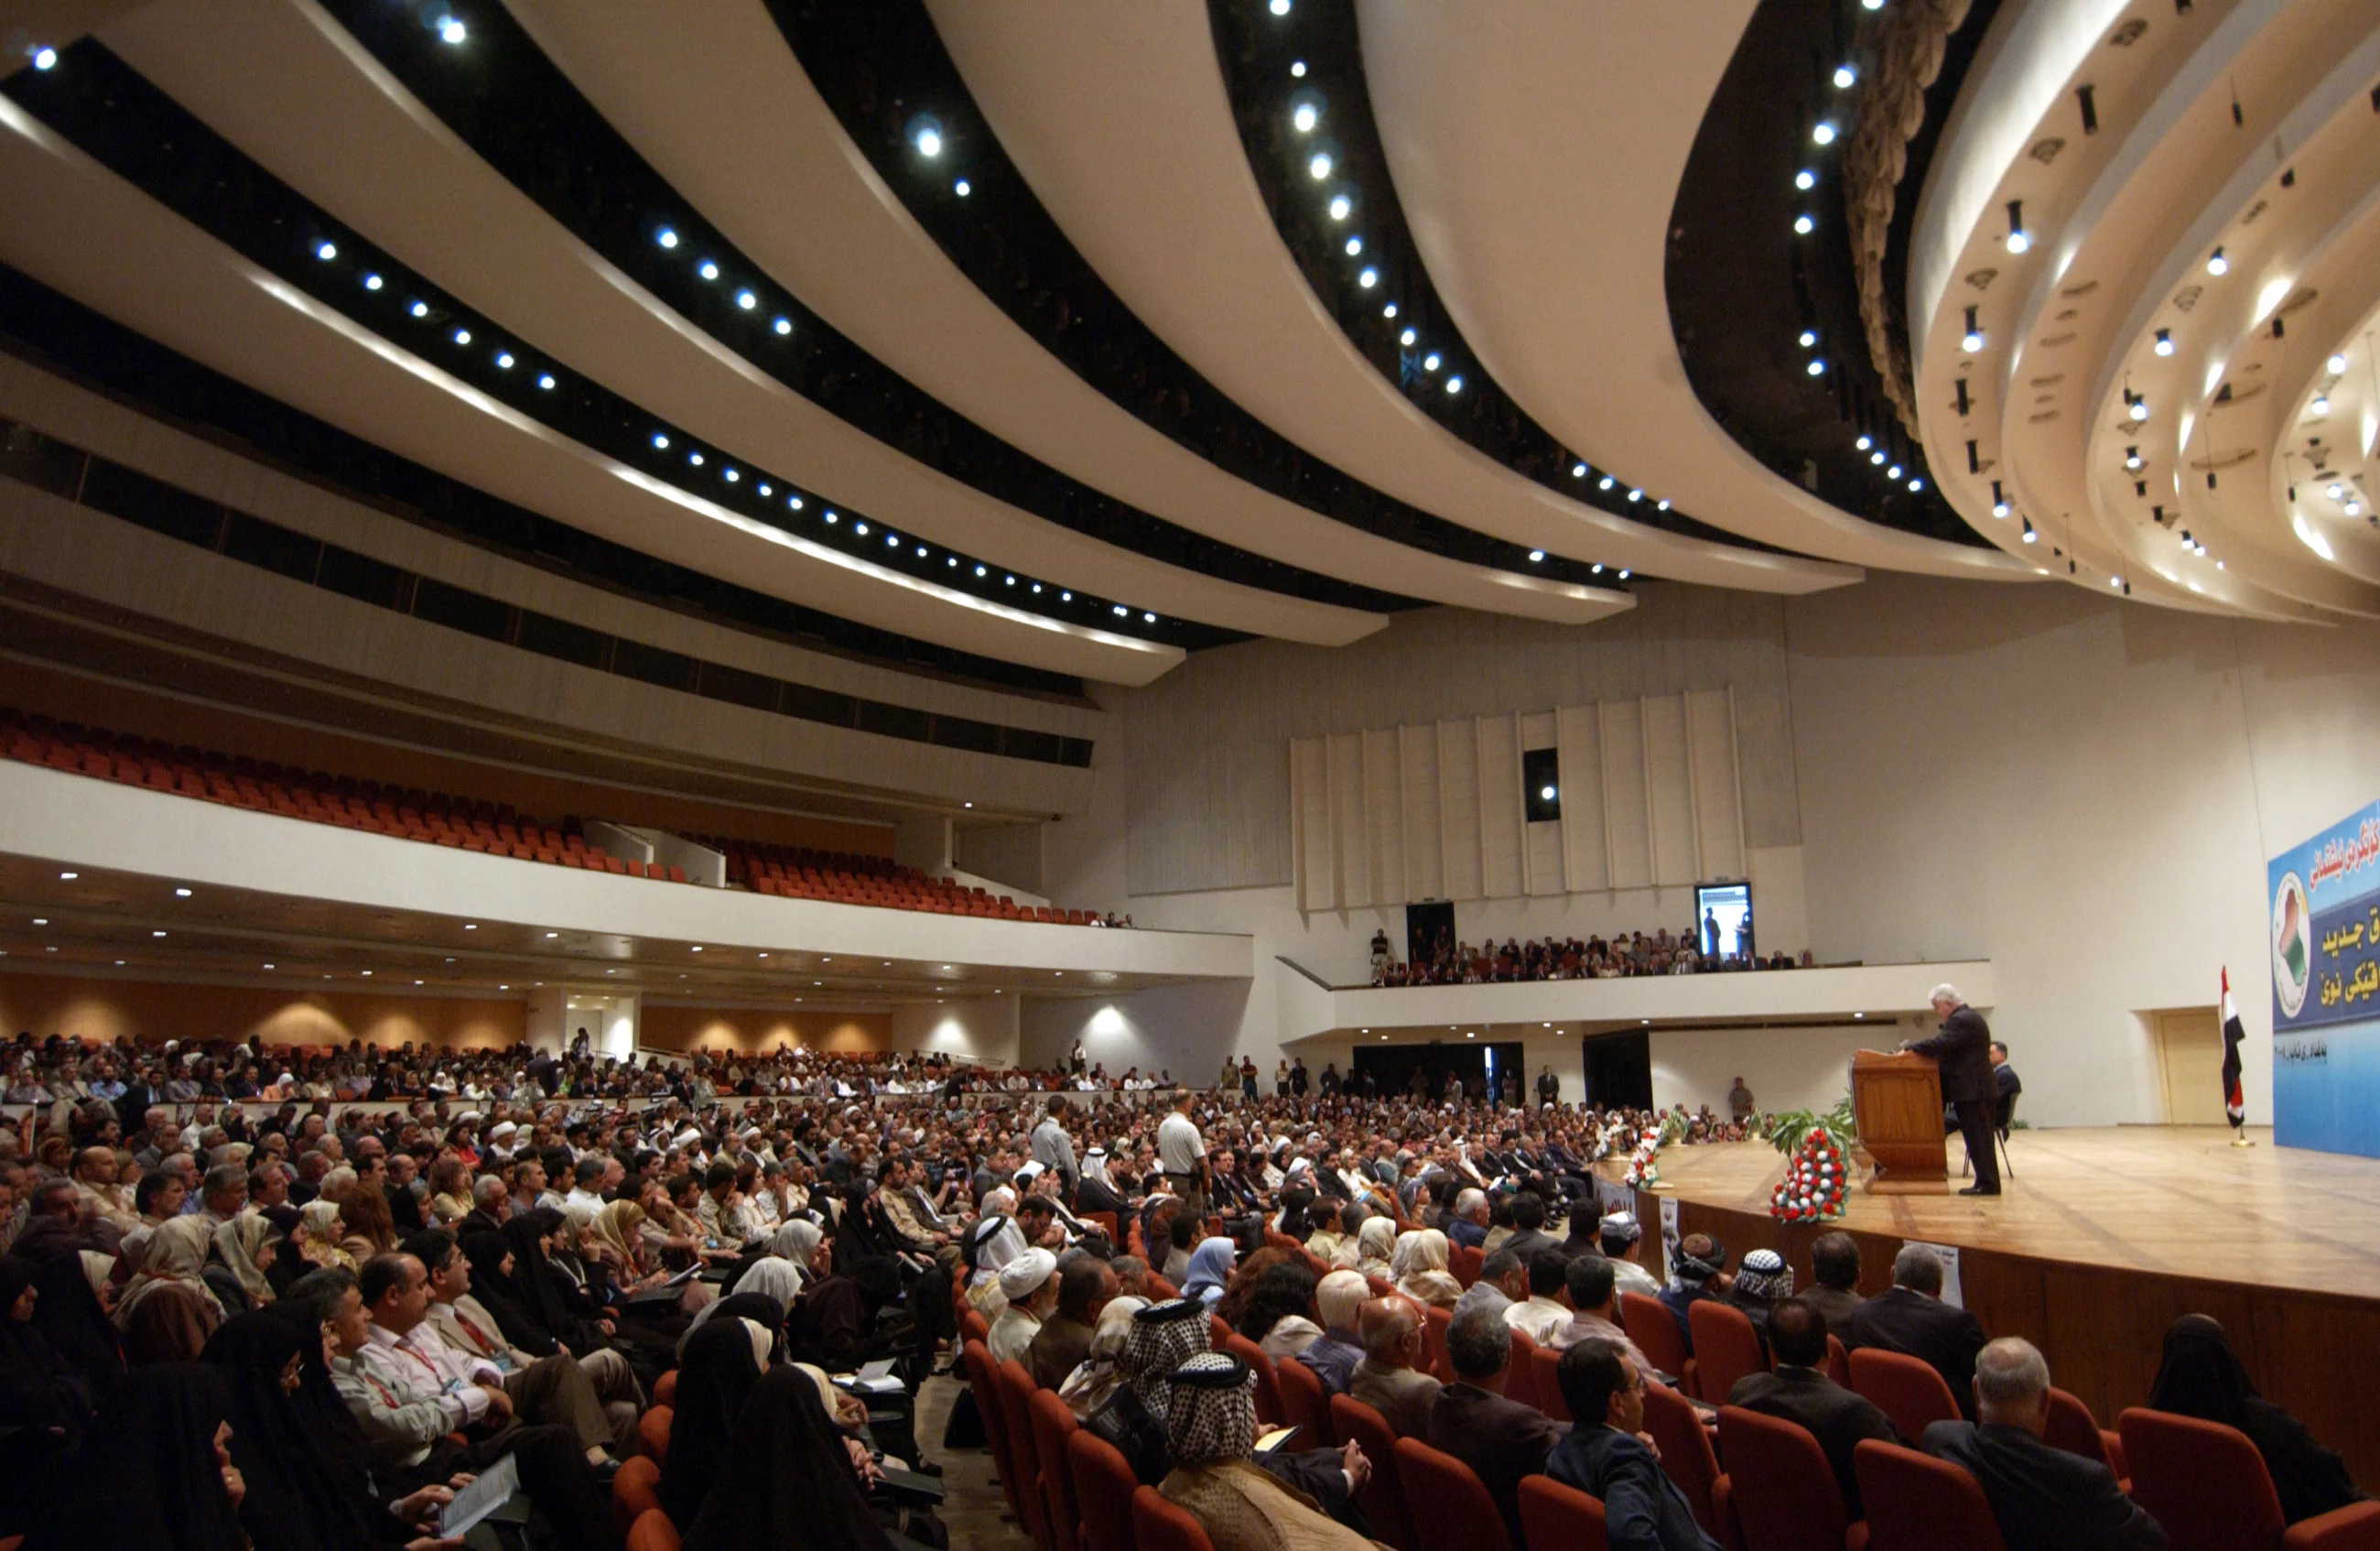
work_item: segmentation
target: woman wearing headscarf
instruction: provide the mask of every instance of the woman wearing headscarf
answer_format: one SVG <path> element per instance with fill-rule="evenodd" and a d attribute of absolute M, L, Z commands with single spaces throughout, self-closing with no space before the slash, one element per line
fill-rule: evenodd
<path fill-rule="evenodd" d="M 249 1551 L 237 1512 L 246 1484 L 229 1461 L 225 1433 L 229 1404 L 222 1374 L 196 1363 L 173 1363 L 136 1371 L 93 1423 L 92 1439 L 66 1463 L 49 1496 L 44 1517 L 26 1537 L 27 1551 Z"/>
<path fill-rule="evenodd" d="M 734 1436 L 737 1418 L 767 1364 L 774 1334 L 754 1322 L 730 1316 L 715 1319 L 687 1337 L 679 1368 L 668 1454 L 663 1460 L 658 1490 L 662 1507 L 682 1533 L 692 1526 Z"/>
<path fill-rule="evenodd" d="M 732 1294 L 761 1294 L 776 1300 L 781 1311 L 789 1311 L 803 1287 L 803 1278 L 794 1264 L 771 1254 L 755 1262 L 731 1288 Z"/>
<path fill-rule="evenodd" d="M 152 1233 L 140 1267 L 126 1286 L 113 1319 L 123 1335 L 128 1363 L 135 1368 L 148 1363 L 195 1361 L 207 1337 L 225 1317 L 222 1306 L 202 1277 L 211 1244 L 210 1226 L 198 1216 L 180 1216 L 160 1226 Z"/>
<path fill-rule="evenodd" d="M 257 1213 L 245 1213 L 223 1222 L 213 1232 L 202 1276 L 227 1315 L 235 1317 L 273 1302 L 275 1295 L 266 1273 L 273 1264 L 279 1239 L 271 1223 Z"/>
<path fill-rule="evenodd" d="M 1357 1234 L 1348 1267 L 1369 1278 L 1391 1280 L 1391 1260 L 1396 1236 L 1396 1224 L 1390 1218 L 1381 1215 L 1366 1217 Z"/>
<path fill-rule="evenodd" d="M 367 1545 L 401 1545 L 415 1533 L 367 1495 L 356 1496 L 350 1479 L 334 1467 L 317 1429 L 310 1426 L 296 1399 L 303 1381 L 303 1349 L 310 1340 L 319 1349 L 320 1330 L 268 1310 L 234 1316 L 210 1337 L 200 1361 L 224 1374 L 227 1387 L 230 1454 L 248 1484 L 239 1517 L 259 1551 L 331 1551 Z"/>
<path fill-rule="evenodd" d="M 2165 1335 L 2161 1362 L 2147 1403 L 2153 1409 L 2228 1425 L 2248 1435 L 2264 1459 L 2289 1525 L 2362 1499 L 2363 1495 L 2350 1478 L 2339 1454 L 2321 1445 L 2289 1411 L 2261 1397 L 2216 1320 L 2194 1313 L 2179 1319 Z"/>
<path fill-rule="evenodd" d="M 32 1313 L 32 1324 L 80 1382 L 93 1408 L 103 1405 L 122 1381 L 127 1370 L 120 1334 L 109 1317 L 104 1299 L 113 1294 L 114 1258 L 95 1251 L 66 1253 L 39 1264 L 30 1274 L 37 1299 Z"/>
<path fill-rule="evenodd" d="M 1462 1284 L 1448 1271 L 1449 1243 L 1444 1234 L 1434 1227 L 1405 1233 L 1397 1239 L 1390 1261 L 1396 1290 L 1427 1307 L 1452 1308 L 1462 1296 Z"/>
<path fill-rule="evenodd" d="M 774 1369 L 753 1386 L 703 1506 L 683 1536 L 684 1551 L 897 1551 L 909 1541 L 886 1530 L 861 1487 L 864 1457 L 834 1427 L 810 1378 L 790 1366 Z"/>
<path fill-rule="evenodd" d="M 1187 1276 L 1182 1289 L 1183 1296 L 1198 1301 L 1210 1309 L 1221 1297 L 1236 1258 L 1236 1247 L 1230 1238 L 1218 1235 L 1202 1240 L 1191 1252 Z"/>
<path fill-rule="evenodd" d="M 54 1485 L 52 1475 L 62 1454 L 79 1444 L 91 1419 L 90 1395 L 80 1377 L 55 1349 L 34 1321 L 40 1295 L 33 1265 L 14 1256 L 0 1256 L 0 1428 L 9 1429 L 9 1442 L 0 1449 L 0 1534 L 22 1533 L 32 1522 L 37 1506 Z"/>
<path fill-rule="evenodd" d="M 471 1296 L 487 1311 L 508 1343 L 539 1358 L 553 1355 L 557 1349 L 552 1336 L 526 1308 L 513 1274 L 518 1263 L 504 1235 L 494 1230 L 463 1234 L 459 1246 L 470 1266 Z"/>
<path fill-rule="evenodd" d="M 793 1358 L 837 1373 L 854 1371 L 875 1353 L 877 1313 L 899 1295 L 898 1267 L 890 1257 L 873 1257 L 815 1283 L 798 1296 L 785 1316 L 787 1349 Z"/>
<path fill-rule="evenodd" d="M 1255 1374 L 1235 1356 L 1208 1352 L 1189 1359 L 1170 1374 L 1166 1444 L 1172 1467 L 1158 1484 L 1159 1493 L 1197 1519 L 1216 1551 L 1376 1551 L 1377 1544 L 1330 1518 L 1311 1497 L 1284 1484 L 1249 1460 L 1256 1437 Z M 1352 1441 L 1343 1453 L 1352 1487 L 1368 1474 L 1368 1465 Z"/>
<path fill-rule="evenodd" d="M 318 1198 L 299 1209 L 300 1227 L 294 1239 L 298 1256 L 309 1264 L 320 1267 L 334 1267 L 353 1271 L 357 1269 L 355 1259 L 343 1246 L 345 1229 L 337 1202 Z"/>
<path fill-rule="evenodd" d="M 1145 1300 L 1128 1295 L 1111 1300 L 1100 1312 L 1087 1355 L 1062 1385 L 1058 1393 L 1079 1422 L 1086 1419 L 1100 1407 L 1124 1379 L 1119 1362 L 1133 1328 L 1133 1316 L 1148 1305 Z"/>
<path fill-rule="evenodd" d="M 551 1337 L 576 1354 L 595 1350 L 606 1344 L 602 1329 L 574 1313 L 565 1300 L 565 1275 L 552 1265 L 548 1248 L 564 1225 L 563 1214 L 549 1208 L 538 1208 L 510 1218 L 501 1230 L 513 1257 L 512 1286 L 521 1311 Z"/>
<path fill-rule="evenodd" d="M 785 1312 L 771 1296 L 755 1293 L 743 1293 L 714 1301 L 698 1313 L 677 1343 L 677 1355 L 682 1363 L 695 1336 L 713 1323 L 739 1320 L 761 1326 L 771 1336 L 771 1356 L 763 1362 L 763 1366 L 786 1358 Z"/>

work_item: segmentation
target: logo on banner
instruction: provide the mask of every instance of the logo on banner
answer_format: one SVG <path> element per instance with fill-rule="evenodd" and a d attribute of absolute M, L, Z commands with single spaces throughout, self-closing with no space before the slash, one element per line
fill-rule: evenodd
<path fill-rule="evenodd" d="M 2303 1005 L 2313 969 L 2312 915 L 2304 885 L 2295 870 L 2283 873 L 2274 897 L 2272 914 L 2272 962 L 2276 995 L 2286 1017 L 2295 1018 Z"/>

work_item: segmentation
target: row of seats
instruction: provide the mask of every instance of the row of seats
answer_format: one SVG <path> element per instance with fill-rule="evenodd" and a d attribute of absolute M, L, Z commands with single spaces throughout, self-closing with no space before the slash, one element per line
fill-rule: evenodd
<path fill-rule="evenodd" d="M 993 896 L 981 886 L 971 887 L 871 858 L 853 858 L 789 848 L 757 848 L 715 841 L 726 852 L 728 879 L 764 894 L 955 915 L 1075 925 L 1092 924 L 1090 912 L 1041 906 L 1019 906 L 1011 896 Z"/>
<path fill-rule="evenodd" d="M 681 867 L 617 859 L 586 845 L 580 834 L 548 827 L 516 814 L 510 807 L 274 764 L 0 709 L 0 740 L 9 759 L 225 805 L 525 861 L 678 883 L 687 882 Z"/>
<path fill-rule="evenodd" d="M 1851 1521 L 1830 1467 L 1813 1435 L 1796 1424 L 1723 1404 L 1707 1426 L 1686 1396 L 1658 1382 L 1648 1386 L 1645 1418 L 1664 1466 L 1707 1533 L 1734 1551 L 2001 1551 L 1998 1531 L 1982 1490 L 1963 1470 L 1912 1449 L 1873 1441 L 1859 1445 L 1856 1464 L 1866 1519 Z M 1297 1427 L 1306 1446 L 1331 1448 L 1354 1440 L 1373 1464 L 1358 1500 L 1378 1537 L 1399 1551 L 1604 1551 L 1604 1508 L 1595 1497 L 1540 1475 L 1523 1482 L 1519 1499 L 1525 1545 L 1515 1548 L 1487 1490 L 1464 1463 L 1414 1438 L 1398 1438 L 1378 1411 L 1345 1395 L 1328 1396 L 1304 1363 L 1273 1364 L 1257 1345 L 1214 1321 L 1213 1343 L 1254 1370 L 1260 1425 Z M 1135 1481 L 1127 1462 L 1015 1362 L 991 1362 L 981 1316 L 963 1309 L 963 1360 L 1013 1513 L 1040 1551 L 1213 1551 L 1196 1520 Z M 2252 1443 L 2229 1427 L 2134 1408 L 2122 1414 L 2119 1434 L 2103 1432 L 2079 1398 L 2054 1389 L 2047 1443 L 2105 1464 L 2168 1529 L 2174 1551 L 2341 1551 L 2380 1544 L 2380 1504 L 2365 1503 L 2284 1530 L 2277 1497 Z M 1835 1376 L 1877 1403 L 1907 1439 L 1960 1413 L 1939 1374 L 1913 1357 L 1829 1346 Z M 1702 1377 L 1714 1395 L 1762 1364 L 1749 1322 L 1735 1309 L 1711 1302 L 1691 1310 Z M 1555 1378 L 1560 1354 L 1514 1331 L 1505 1396 L 1570 1422 Z M 1654 1300 L 1629 1294 L 1622 1309 L 1631 1336 L 1658 1365 L 1652 1320 L 1667 1327 L 1665 1350 L 1681 1346 L 1670 1312 Z M 1440 1380 L 1453 1380 L 1444 1344 L 1450 1312 L 1431 1310 L 1425 1343 Z"/>

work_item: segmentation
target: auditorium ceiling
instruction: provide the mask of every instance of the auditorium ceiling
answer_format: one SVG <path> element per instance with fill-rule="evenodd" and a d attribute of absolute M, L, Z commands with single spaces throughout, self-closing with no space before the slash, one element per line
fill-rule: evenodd
<path fill-rule="evenodd" d="M 1051 684 L 1147 684 L 1196 651 L 1254 636 L 1336 648 L 1428 604 L 1579 625 L 1625 611 L 1648 580 L 1793 594 L 1856 584 L 1872 568 L 1992 582 L 2061 580 L 2142 603 L 2306 622 L 2380 611 L 2373 329 L 2380 295 L 2380 12 L 2327 0 L 1594 0 L 1487 6 L 1447 0 L 708 0 L 698 6 L 539 0 L 104 0 L 34 10 L 0 66 L 0 200 L 44 217 L 0 224 L 0 343 L 184 422 L 208 421 L 212 378 L 248 389 L 240 424 L 215 426 L 334 483 L 395 469 L 407 492 L 446 486 L 790 605 L 900 661 L 940 657 Z"/>

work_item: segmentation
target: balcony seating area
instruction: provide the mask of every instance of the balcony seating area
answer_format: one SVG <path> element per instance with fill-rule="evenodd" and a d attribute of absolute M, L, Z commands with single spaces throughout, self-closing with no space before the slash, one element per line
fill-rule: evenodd
<path fill-rule="evenodd" d="M 994 896 L 981 886 L 970 887 L 879 858 L 780 846 L 754 846 L 731 840 L 705 838 L 700 841 L 726 853 L 729 882 L 774 896 L 925 911 L 941 914 L 1075 925 L 1098 924 L 1092 912 L 1018 904 L 1009 896 Z"/>

